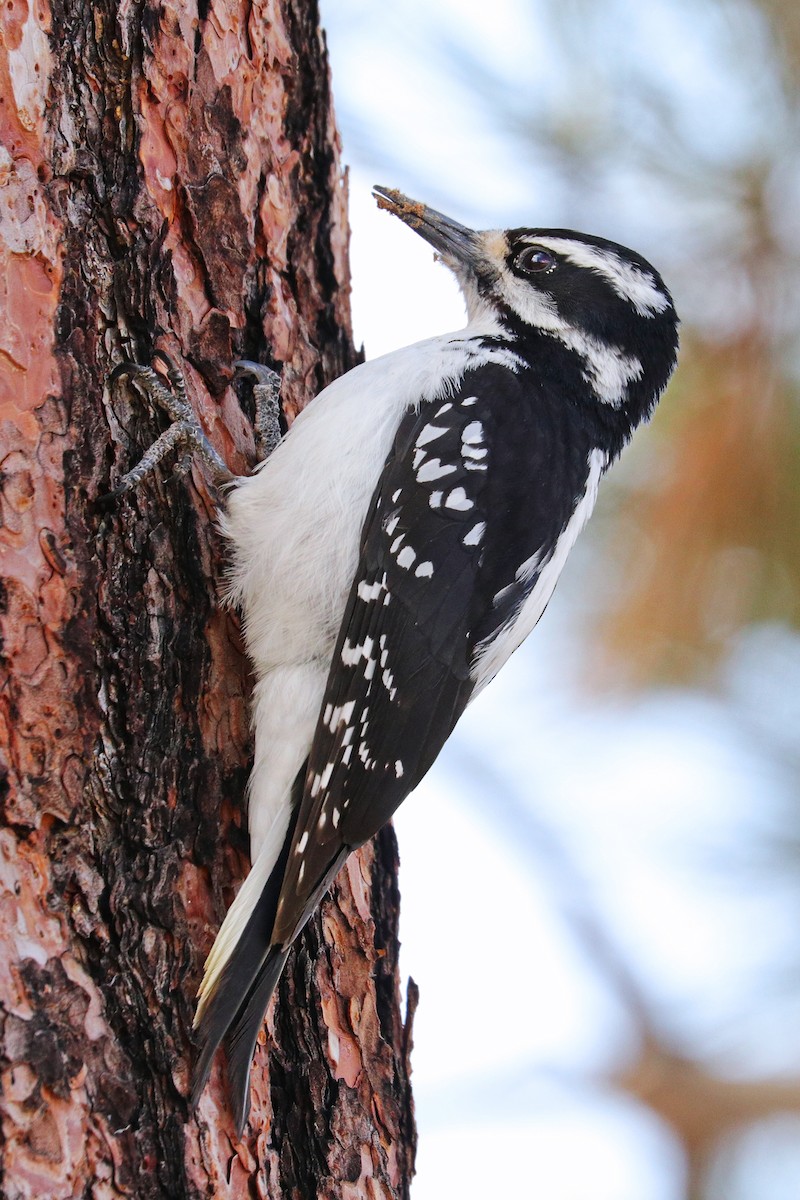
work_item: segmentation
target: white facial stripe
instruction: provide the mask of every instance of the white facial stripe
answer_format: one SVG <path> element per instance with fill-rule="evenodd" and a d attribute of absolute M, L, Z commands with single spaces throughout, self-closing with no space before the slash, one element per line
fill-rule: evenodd
<path fill-rule="evenodd" d="M 588 334 L 571 329 L 556 335 L 567 345 L 578 352 L 586 363 L 585 377 L 601 401 L 615 408 L 625 402 L 627 385 L 643 375 L 643 365 L 637 357 L 627 355 L 618 348 Z"/>
<path fill-rule="evenodd" d="M 659 289 L 652 275 L 633 264 L 624 261 L 615 252 L 578 241 L 564 238 L 533 237 L 531 243 L 540 245 L 564 257 L 577 266 L 591 269 L 602 275 L 620 297 L 630 303 L 641 317 L 652 317 L 669 307 L 668 297 Z"/>
<path fill-rule="evenodd" d="M 526 323 L 546 332 L 559 333 L 568 327 L 559 313 L 553 296 L 530 285 L 513 274 L 507 267 L 503 266 L 499 272 L 501 289 L 510 308 Z"/>
<path fill-rule="evenodd" d="M 617 407 L 625 401 L 627 384 L 642 376 L 643 367 L 638 358 L 626 354 L 619 348 L 572 326 L 560 315 L 552 295 L 529 286 L 504 268 L 501 276 L 507 300 L 524 321 L 534 326 L 544 333 L 557 338 L 566 346 L 580 355 L 585 364 L 584 376 L 602 402 Z"/>

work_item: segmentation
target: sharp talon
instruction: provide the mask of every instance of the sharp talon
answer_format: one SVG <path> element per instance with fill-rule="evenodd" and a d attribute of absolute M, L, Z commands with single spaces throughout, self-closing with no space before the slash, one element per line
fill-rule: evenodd
<path fill-rule="evenodd" d="M 126 493 L 129 489 L 121 485 L 95 498 L 95 505 L 100 508 L 109 508 L 118 500 L 120 496 Z"/>
<path fill-rule="evenodd" d="M 153 360 L 162 362 L 169 372 L 177 372 L 178 371 L 173 360 L 169 356 L 166 352 L 160 349 L 153 350 L 152 358 Z"/>
<path fill-rule="evenodd" d="M 137 374 L 149 370 L 149 368 L 134 362 L 122 362 L 113 368 L 108 378 L 109 385 L 112 386 L 122 378 L 132 378 Z"/>
<path fill-rule="evenodd" d="M 235 360 L 232 364 L 235 370 L 235 378 L 251 376 L 257 383 L 276 386 L 280 381 L 279 373 L 264 365 L 250 360 Z"/>

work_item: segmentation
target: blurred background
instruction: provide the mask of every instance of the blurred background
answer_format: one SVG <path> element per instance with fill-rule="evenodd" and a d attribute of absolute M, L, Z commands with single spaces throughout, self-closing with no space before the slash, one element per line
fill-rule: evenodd
<path fill-rule="evenodd" d="M 793 1200 L 800 1197 L 800 202 L 800 6 L 793 0 L 512 0 L 323 0 L 338 114 L 350 176 L 354 319 L 368 357 L 464 323 L 456 287 L 423 243 L 370 200 L 371 183 L 391 184 L 475 227 L 567 226 L 606 236 L 638 249 L 663 272 L 683 319 L 680 367 L 656 415 L 605 485 L 598 507 L 537 630 L 463 720 L 436 768 L 400 812 L 403 967 L 420 985 L 413 1064 L 420 1144 L 414 1200 L 508 1196 L 555 1200 Z"/>

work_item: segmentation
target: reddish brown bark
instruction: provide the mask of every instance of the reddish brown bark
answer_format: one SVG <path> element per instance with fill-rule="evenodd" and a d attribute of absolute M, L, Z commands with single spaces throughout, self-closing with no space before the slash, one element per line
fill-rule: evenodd
<path fill-rule="evenodd" d="M 220 547 L 210 522 L 213 499 L 200 467 L 183 483 L 162 472 L 131 498 L 106 509 L 97 503 L 163 426 L 125 388 L 108 392 L 108 370 L 124 357 L 146 362 L 159 347 L 184 365 L 191 398 L 215 445 L 235 470 L 253 463 L 252 433 L 230 381 L 230 359 L 244 354 L 282 367 L 289 416 L 354 360 L 348 313 L 346 191 L 338 159 L 325 55 L 314 5 L 297 0 L 154 3 L 12 0 L 0 15 L 0 274 L 5 312 L 0 329 L 0 481 L 4 674 L 0 696 L 0 746 L 4 756 L 0 923 L 3 1197 L 406 1196 L 413 1166 L 414 1132 L 398 986 L 396 852 L 391 830 L 349 863 L 288 967 L 255 1067 L 251 1129 L 237 1145 L 217 1069 L 196 1118 L 187 1109 L 192 1007 L 202 961 L 247 861 L 241 801 L 248 768 L 247 673 L 234 620 L 219 607 Z"/>

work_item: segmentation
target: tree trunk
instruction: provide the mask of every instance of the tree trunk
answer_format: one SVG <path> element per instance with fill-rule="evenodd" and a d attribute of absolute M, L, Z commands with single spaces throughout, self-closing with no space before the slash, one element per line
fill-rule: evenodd
<path fill-rule="evenodd" d="M 108 389 L 108 371 L 122 359 L 148 362 L 157 348 L 184 366 L 191 402 L 232 470 L 246 471 L 255 458 L 251 429 L 230 383 L 232 358 L 247 356 L 281 367 L 290 418 L 325 383 L 355 362 L 348 313 L 346 190 L 338 158 L 324 46 L 315 5 L 301 0 L 182 0 L 170 5 L 119 0 L 8 0 L 0 17 L 0 251 L 6 312 L 0 326 L 0 387 L 4 674 L 0 691 L 0 744 L 4 753 L 0 928 L 3 1197 L 406 1197 L 413 1168 L 414 1130 L 408 1075 L 409 1029 L 400 1022 L 395 845 L 390 828 L 350 861 L 290 960 L 255 1063 L 250 1127 L 237 1144 L 218 1067 L 195 1116 L 187 1112 L 193 1003 L 204 957 L 248 861 L 242 798 L 249 765 L 248 674 L 234 617 L 220 608 L 221 546 L 212 524 L 214 493 L 200 465 L 183 481 L 163 467 L 133 495 L 109 506 L 98 503 L 166 424 L 125 386 Z"/>

